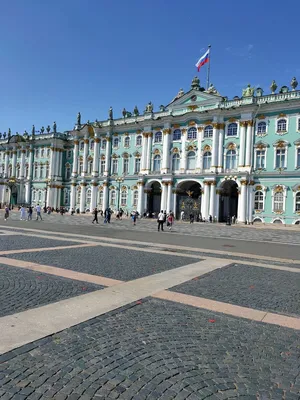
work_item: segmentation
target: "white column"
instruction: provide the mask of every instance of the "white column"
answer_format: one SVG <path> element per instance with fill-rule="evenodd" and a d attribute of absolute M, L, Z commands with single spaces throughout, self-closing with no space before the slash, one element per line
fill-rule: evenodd
<path fill-rule="evenodd" d="M 149 211 L 148 208 L 148 201 L 149 191 L 145 192 L 145 190 L 148 190 L 144 188 L 144 210 Z"/>
<path fill-rule="evenodd" d="M 209 196 L 210 188 L 209 183 L 211 182 L 204 182 L 204 191 L 202 205 L 201 209 L 202 208 L 201 212 L 202 214 L 202 218 L 208 219 L 209 201 Z"/>
<path fill-rule="evenodd" d="M 168 173 L 170 169 L 170 146 L 171 130 L 169 127 L 165 127 L 165 129 L 163 129 L 163 152 L 162 157 L 163 155 L 162 163 L 162 167 L 161 172 L 164 173 Z"/>
<path fill-rule="evenodd" d="M 151 167 L 152 151 L 152 139 L 153 135 L 152 132 L 149 132 L 148 134 L 147 143 L 147 147 L 146 164 L 146 168 L 145 166 L 146 171 L 145 171 L 148 175 L 151 171 Z"/>
<path fill-rule="evenodd" d="M 215 213 L 216 221 L 220 220 L 219 219 L 219 210 L 220 196 L 218 188 L 216 191 L 216 198 Z"/>
<path fill-rule="evenodd" d="M 57 177 L 59 176 L 60 159 L 60 156 L 61 154 L 59 149 L 57 149 L 55 158 L 56 158 L 55 166 L 54 171 L 54 176 Z"/>
<path fill-rule="evenodd" d="M 245 167 L 251 167 L 252 150 L 252 144 L 253 126 L 253 121 L 248 121 L 247 126 L 246 146 L 245 165 Z"/>
<path fill-rule="evenodd" d="M 86 173 L 87 175 L 88 167 L 88 161 L 89 143 L 89 139 L 85 138 L 84 141 L 84 145 L 83 162 L 83 177 Z"/>
<path fill-rule="evenodd" d="M 78 165 L 79 147 L 79 142 L 76 138 L 74 141 L 73 159 L 72 176 L 76 176 L 78 173 Z M 75 208 L 75 204 L 74 202 L 74 206 Z M 51 164 L 51 161 L 50 162 Z"/>
<path fill-rule="evenodd" d="M 17 152 L 14 148 L 13 152 L 12 163 L 12 176 L 15 177 L 16 175 L 16 166 L 17 156 Z"/>
<path fill-rule="evenodd" d="M 197 153 L 196 164 L 196 172 L 201 172 L 203 167 L 203 156 L 201 146 L 202 146 L 203 132 L 203 127 L 198 127 L 198 131 L 197 138 L 198 143 L 197 147 L 198 147 Z"/>
<path fill-rule="evenodd" d="M 50 158 L 50 165 L 49 172 L 50 178 L 53 178 L 55 175 L 55 171 L 57 160 L 56 151 L 56 147 L 55 149 L 52 145 L 51 149 Z"/>
<path fill-rule="evenodd" d="M 224 133 L 224 127 L 225 127 L 224 123 L 220 123 L 222 124 L 219 124 L 219 139 L 218 156 L 218 172 L 222 172 L 223 168 L 223 151 Z"/>
<path fill-rule="evenodd" d="M 8 149 L 6 149 L 5 154 L 5 168 L 4 173 L 7 178 L 8 175 L 9 159 L 9 153 Z"/>
<path fill-rule="evenodd" d="M 138 182 L 138 200 L 137 209 L 138 213 L 142 216 L 144 212 L 144 183 L 142 182 Z"/>
<path fill-rule="evenodd" d="M 161 204 L 161 210 L 166 210 L 167 202 L 167 182 L 162 182 L 162 187 Z"/>
<path fill-rule="evenodd" d="M 180 171 L 181 173 L 185 172 L 186 168 L 186 148 L 185 150 L 186 144 L 186 137 L 187 131 L 186 129 L 182 129 L 182 135 L 181 140 L 182 138 L 181 151 L 182 151 L 181 156 Z"/>
<path fill-rule="evenodd" d="M 80 204 L 80 211 L 81 213 L 85 211 L 86 195 L 86 183 L 82 184 L 81 183 L 81 187 Z"/>
<path fill-rule="evenodd" d="M 176 190 L 173 194 L 173 210 L 174 216 L 176 219 L 177 207 L 177 195 Z"/>
<path fill-rule="evenodd" d="M 110 174 L 110 166 L 111 148 L 111 139 L 110 137 L 106 137 L 106 141 L 107 141 L 106 145 L 105 156 L 105 168 L 104 175 L 107 176 Z"/>
<path fill-rule="evenodd" d="M 241 203 L 240 206 L 240 222 L 244 223 L 246 220 L 247 201 L 247 182 L 246 180 L 242 180 L 240 181 L 241 185 L 241 190 L 240 199 L 239 199 Z"/>
<path fill-rule="evenodd" d="M 248 216 L 247 218 L 250 223 L 252 223 L 253 219 L 253 186 L 254 182 L 252 181 L 249 182 L 248 191 Z"/>
<path fill-rule="evenodd" d="M 246 128 L 247 122 L 245 121 L 241 121 L 240 124 L 240 141 L 239 156 L 238 167 L 244 167 L 245 165 L 245 140 Z"/>
<path fill-rule="evenodd" d="M 168 214 L 171 210 L 172 212 L 172 182 L 168 182 L 167 191 L 167 203 L 166 210 Z"/>
<path fill-rule="evenodd" d="M 62 169 L 63 155 L 63 149 L 59 149 L 58 155 L 59 159 L 58 168 L 57 176 L 61 178 L 62 177 L 62 173 L 63 167 Z"/>
<path fill-rule="evenodd" d="M 211 215 L 213 219 L 215 215 L 216 201 L 216 183 L 215 181 L 211 182 L 210 197 L 209 214 L 210 215 Z"/>
<path fill-rule="evenodd" d="M 97 177 L 99 174 L 99 154 L 100 140 L 99 138 L 95 138 L 94 141 L 94 151 L 93 166 L 93 170 L 92 175 Z"/>
<path fill-rule="evenodd" d="M 148 148 L 147 144 L 148 142 L 148 134 L 147 132 L 143 132 L 142 141 L 142 147 L 141 164 L 141 172 L 144 173 L 146 169 L 147 164 Z"/>
<path fill-rule="evenodd" d="M 57 191 L 57 196 L 56 203 L 58 208 L 60 208 L 61 204 L 61 187 L 59 187 L 55 190 Z"/>
<path fill-rule="evenodd" d="M 32 147 L 31 146 L 29 153 L 28 171 L 28 174 L 27 179 L 31 179 L 32 177 L 33 167 L 34 151 Z"/>
<path fill-rule="evenodd" d="M 25 201 L 28 205 L 29 204 L 31 199 L 30 198 L 31 185 L 30 182 L 27 182 L 25 186 Z"/>
<path fill-rule="evenodd" d="M 49 196 L 50 207 L 52 207 L 56 208 L 57 206 L 57 190 L 56 185 L 51 186 L 53 187 L 50 186 L 50 198 Z"/>
<path fill-rule="evenodd" d="M 72 210 L 72 208 L 75 212 L 76 198 L 76 183 L 74 182 L 72 182 L 71 186 L 70 203 L 70 210 Z"/>
<path fill-rule="evenodd" d="M 213 123 L 213 130 L 212 149 L 212 167 L 215 168 L 218 166 L 218 149 L 219 151 L 218 145 L 219 139 L 218 134 L 219 124 L 217 123 Z"/>
<path fill-rule="evenodd" d="M 96 208 L 97 204 L 97 200 L 98 186 L 96 182 L 94 182 L 92 186 L 91 195 L 91 202 L 90 209 L 91 211 L 95 209 L 93 208 Z"/>
<path fill-rule="evenodd" d="M 20 178 L 24 178 L 25 176 L 25 157 L 26 151 L 23 147 L 21 151 L 21 155 L 20 172 Z"/>
<path fill-rule="evenodd" d="M 108 208 L 109 201 L 108 196 L 108 184 L 109 183 L 105 182 L 103 184 L 103 204 L 102 208 L 103 212 Z"/>

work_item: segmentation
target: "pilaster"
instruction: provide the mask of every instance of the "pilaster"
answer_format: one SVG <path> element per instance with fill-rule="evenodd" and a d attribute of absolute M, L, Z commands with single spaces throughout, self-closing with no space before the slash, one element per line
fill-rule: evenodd
<path fill-rule="evenodd" d="M 161 173 L 168 173 L 170 169 L 170 142 L 171 134 L 172 130 L 170 128 L 170 124 L 165 124 L 165 126 L 163 130 L 163 153 L 162 166 Z"/>
<path fill-rule="evenodd" d="M 80 203 L 80 213 L 84 213 L 85 212 L 86 196 L 86 189 L 87 183 L 85 182 L 81 182 L 80 184 L 81 188 Z"/>
<path fill-rule="evenodd" d="M 219 129 L 220 124 L 215 122 L 215 123 L 211 124 L 213 125 L 213 130 L 212 149 L 212 163 L 211 167 L 215 169 L 214 170 L 218 167 L 218 145 L 219 139 L 218 135 Z"/>
<path fill-rule="evenodd" d="M 144 211 L 144 182 L 140 181 L 137 182 L 138 188 L 138 199 L 137 210 L 140 215 L 142 215 Z"/>
<path fill-rule="evenodd" d="M 246 147 L 245 163 L 245 167 L 250 173 L 251 168 L 251 164 L 253 149 L 253 121 L 251 120 L 249 121 L 247 121 L 247 128 Z"/>
<path fill-rule="evenodd" d="M 182 145 L 181 149 L 182 151 L 181 156 L 180 169 L 180 173 L 184 173 L 186 170 L 186 141 L 187 129 L 182 129 Z"/>
<path fill-rule="evenodd" d="M 241 121 L 240 124 L 240 141 L 239 156 L 238 165 L 239 169 L 241 167 L 243 168 L 245 164 L 245 138 L 247 123 L 247 121 Z"/>
<path fill-rule="evenodd" d="M 95 178 L 96 177 L 99 175 L 99 156 L 100 138 L 96 137 L 94 139 L 94 151 L 93 166 L 93 170 L 92 174 Z"/>
<path fill-rule="evenodd" d="M 218 173 L 221 173 L 223 170 L 223 155 L 224 137 L 224 131 L 225 125 L 224 123 L 220 123 L 219 126 L 219 134 L 218 153 Z"/>
<path fill-rule="evenodd" d="M 73 161 L 72 176 L 75 177 L 77 176 L 78 172 L 78 165 L 79 147 L 79 140 L 76 138 L 74 141 L 73 157 Z M 75 207 L 75 203 L 74 202 L 74 206 L 73 209 Z M 51 166 L 51 162 L 50 160 L 50 164 Z"/>

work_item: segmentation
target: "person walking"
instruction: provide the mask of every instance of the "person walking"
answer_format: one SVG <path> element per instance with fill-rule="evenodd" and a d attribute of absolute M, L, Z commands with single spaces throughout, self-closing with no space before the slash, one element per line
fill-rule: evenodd
<path fill-rule="evenodd" d="M 163 227 L 165 219 L 165 216 L 163 210 L 161 210 L 161 211 L 158 215 L 158 220 L 157 218 L 158 226 L 158 230 L 159 232 L 161 227 L 161 231 L 164 231 Z"/>
<path fill-rule="evenodd" d="M 39 217 L 41 221 L 42 220 L 41 213 L 41 206 L 38 204 L 37 203 L 36 210 L 37 215 L 36 219 L 37 221 Z"/>
<path fill-rule="evenodd" d="M 190 224 L 194 223 L 194 215 L 192 212 L 190 215 Z"/>
<path fill-rule="evenodd" d="M 4 216 L 5 222 L 9 217 L 9 208 L 6 204 L 5 208 L 5 212 Z"/>
<path fill-rule="evenodd" d="M 134 226 L 136 225 L 137 215 L 137 213 L 134 209 L 131 214 L 132 221 Z"/>
<path fill-rule="evenodd" d="M 20 209 L 20 220 L 26 220 L 26 211 L 23 205 L 22 205 Z"/>
<path fill-rule="evenodd" d="M 94 208 L 93 215 L 94 213 L 94 218 L 92 222 L 94 224 L 95 221 L 98 225 L 98 212 L 97 208 Z"/>
<path fill-rule="evenodd" d="M 31 206 L 29 206 L 27 213 L 27 218 L 28 222 L 30 220 L 32 220 L 32 216 L 33 210 Z"/>
<path fill-rule="evenodd" d="M 174 221 L 174 215 L 172 211 L 171 210 L 167 218 L 167 226 L 168 226 L 170 231 L 171 231 Z"/>

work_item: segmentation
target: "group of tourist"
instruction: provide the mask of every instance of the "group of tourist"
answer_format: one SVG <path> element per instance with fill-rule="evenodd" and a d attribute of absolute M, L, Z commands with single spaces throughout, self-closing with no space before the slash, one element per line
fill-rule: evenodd
<path fill-rule="evenodd" d="M 92 223 L 94 224 L 94 223 L 98 224 L 99 223 L 98 219 L 98 215 L 100 212 L 100 216 L 103 217 L 104 217 L 104 223 L 110 223 L 111 219 L 111 216 L 113 212 L 110 208 L 107 208 L 104 212 L 104 214 L 102 210 L 99 211 L 97 208 L 94 208 L 93 213 L 92 211 L 93 217 Z M 137 219 L 139 215 L 139 213 L 135 210 L 131 212 L 130 216 L 133 224 L 135 227 Z M 121 220 L 124 213 L 122 209 L 115 211 L 116 217 L 116 219 Z"/>
<path fill-rule="evenodd" d="M 164 224 L 166 223 L 170 231 L 172 230 L 172 227 L 174 223 L 174 214 L 171 210 L 168 215 L 165 209 L 165 211 L 161 210 L 159 214 L 158 215 L 157 221 L 158 223 L 158 233 L 161 229 L 161 231 L 164 231 Z"/>
<path fill-rule="evenodd" d="M 23 221 L 27 221 L 32 220 L 32 217 L 34 209 L 35 209 L 36 213 L 36 220 L 42 220 L 41 212 L 42 210 L 41 206 L 38 203 L 35 207 L 29 206 L 26 211 L 26 209 L 23 205 L 19 207 L 20 216 L 20 220 Z M 8 205 L 7 204 L 5 207 L 4 220 L 7 221 L 8 217 L 9 219 L 10 209 Z"/>

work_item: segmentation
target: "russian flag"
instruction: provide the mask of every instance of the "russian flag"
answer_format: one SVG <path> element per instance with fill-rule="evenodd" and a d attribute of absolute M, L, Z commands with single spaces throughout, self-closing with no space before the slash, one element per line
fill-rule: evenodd
<path fill-rule="evenodd" d="M 209 60 L 210 49 L 208 49 L 206 53 L 200 58 L 196 64 L 196 66 L 198 70 L 199 73 L 201 67 L 206 64 Z"/>

